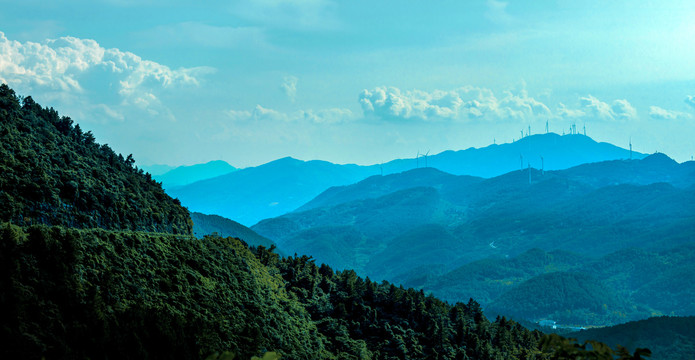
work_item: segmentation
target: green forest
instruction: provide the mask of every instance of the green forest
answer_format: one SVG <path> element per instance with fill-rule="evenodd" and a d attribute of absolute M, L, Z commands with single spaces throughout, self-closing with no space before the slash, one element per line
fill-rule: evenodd
<path fill-rule="evenodd" d="M 43 108 L 30 97 L 20 99 L 7 85 L 1 84 L 0 89 L 0 172 L 0 221 L 10 221 L 19 225 L 45 224 L 60 225 L 77 228 L 97 228 L 169 232 L 179 234 L 192 234 L 192 224 L 187 210 L 181 206 L 179 201 L 169 197 L 151 175 L 134 166 L 135 161 L 131 155 L 116 154 L 109 146 L 97 144 L 91 131 L 84 131 L 68 117 L 59 115 L 53 108 Z"/>
<path fill-rule="evenodd" d="M 40 107 L 30 97 L 20 98 L 7 85 L 0 85 L 0 168 L 0 305 L 3 309 L 0 358 L 92 359 L 109 358 L 165 359 L 228 358 L 274 357 L 273 352 L 285 359 L 637 359 L 650 353 L 639 348 L 632 354 L 617 346 L 614 350 L 595 342 L 582 343 L 526 329 L 502 316 L 488 321 L 477 302 L 449 304 L 421 291 L 359 277 L 353 270 L 336 271 L 305 256 L 281 257 L 271 247 L 249 247 L 243 240 L 216 236 L 194 238 L 189 212 L 167 194 L 151 176 L 134 166 L 133 156 L 124 157 L 95 142 L 94 136 L 54 110 Z"/>

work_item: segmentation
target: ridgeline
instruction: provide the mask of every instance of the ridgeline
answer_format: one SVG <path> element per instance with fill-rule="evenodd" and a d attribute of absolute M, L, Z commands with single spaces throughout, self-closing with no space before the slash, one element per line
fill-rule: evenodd
<path fill-rule="evenodd" d="M 539 331 L 530 331 L 503 317 L 488 321 L 475 301 L 450 305 L 420 291 L 362 279 L 350 270 L 335 272 L 326 265 L 317 266 L 310 257 L 281 257 L 266 247 L 250 248 L 240 239 L 207 236 L 200 240 L 192 236 L 188 211 L 166 195 L 151 177 L 135 167 L 132 158 L 116 155 L 108 146 L 97 144 L 90 132 L 85 132 L 52 109 L 42 108 L 29 97 L 20 100 L 8 86 L 0 85 L 1 184 L 0 191 L 0 295 L 2 348 L 0 358 L 62 358 L 213 359 L 226 350 L 243 359 L 273 351 L 288 359 L 558 359 L 565 354 L 578 354 L 586 351 L 561 338 L 544 339 Z"/>

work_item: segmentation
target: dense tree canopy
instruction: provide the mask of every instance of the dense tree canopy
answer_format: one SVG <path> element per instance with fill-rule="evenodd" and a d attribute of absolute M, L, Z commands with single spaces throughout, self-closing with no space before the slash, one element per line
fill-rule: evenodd
<path fill-rule="evenodd" d="M 1 84 L 0 89 L 0 184 L 0 220 L 22 225 L 39 224 L 62 225 L 81 228 L 98 227 L 108 229 L 122 229 L 191 234 L 191 225 L 187 210 L 180 206 L 178 200 L 170 198 L 150 175 L 135 167 L 132 155 L 125 157 L 114 152 L 109 146 L 96 143 L 93 135 L 90 131 L 85 132 L 68 117 L 60 116 L 53 108 L 43 108 L 30 97 L 20 99 L 7 85 Z"/>
<path fill-rule="evenodd" d="M 259 356 L 269 359 L 367 359 L 555 359 L 567 343 L 555 338 L 549 347 L 540 332 L 528 330 L 502 316 L 490 322 L 475 301 L 450 305 L 420 291 L 360 278 L 351 270 L 337 272 L 305 256 L 281 257 L 268 247 L 249 248 L 242 240 L 217 236 L 193 237 L 188 212 L 163 192 L 161 186 L 135 167 L 131 156 L 116 155 L 108 146 L 95 144 L 93 135 L 51 109 L 42 108 L 29 97 L 21 100 L 4 84 L 0 88 L 0 274 L 0 335 L 6 344 L 0 347 L 0 358 L 225 359 Z"/>

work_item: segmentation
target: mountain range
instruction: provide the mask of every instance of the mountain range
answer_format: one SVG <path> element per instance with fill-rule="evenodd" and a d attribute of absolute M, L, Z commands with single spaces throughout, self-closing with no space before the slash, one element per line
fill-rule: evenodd
<path fill-rule="evenodd" d="M 254 233 L 229 219 L 190 212 L 163 191 L 162 184 L 137 167 L 132 156 L 124 156 L 96 142 L 93 135 L 53 109 L 40 107 L 31 97 L 19 97 L 6 85 L 0 84 L 0 286 L 1 358 L 207 358 L 366 359 L 554 359 L 607 352 L 608 347 L 593 342 L 596 351 L 583 349 L 572 340 L 531 331 L 502 315 L 488 321 L 477 301 L 444 302 L 432 295 L 455 283 L 468 294 L 490 294 L 486 313 L 498 312 L 522 318 L 545 316 L 555 309 L 547 305 L 561 301 L 570 311 L 550 314 L 570 322 L 573 314 L 620 316 L 641 309 L 692 313 L 692 278 L 695 247 L 692 237 L 692 164 L 675 164 L 662 154 L 631 161 L 609 176 L 592 177 L 592 167 L 549 172 L 527 169 L 489 179 L 452 175 L 427 167 L 395 175 L 374 177 L 356 184 L 327 191 L 302 211 L 263 223 L 282 236 L 282 231 L 313 233 L 324 240 L 315 243 L 337 251 L 372 247 L 378 255 L 355 251 L 363 270 L 392 265 L 406 282 L 419 282 L 415 289 L 358 276 L 354 270 L 336 270 L 305 255 L 283 257 L 264 246 L 248 248 Z M 470 250 L 467 244 L 453 244 L 462 235 L 452 229 L 463 230 L 463 236 L 494 234 L 490 229 L 466 234 L 465 224 L 492 214 L 514 214 L 514 205 L 548 216 L 549 209 L 573 209 L 575 198 L 590 196 L 604 200 L 582 215 L 580 207 L 572 215 L 590 228 L 600 226 L 589 221 L 609 214 L 616 217 L 603 225 L 624 225 L 623 230 L 642 230 L 640 248 L 620 250 L 597 258 L 598 246 L 586 251 L 530 249 L 513 256 L 514 243 L 495 240 L 485 248 L 502 250 L 482 260 L 456 265 L 448 264 Z M 622 342 L 631 348 L 652 346 L 658 359 L 685 359 L 692 358 L 693 318 L 660 317 L 572 335 Z M 399 241 L 372 242 L 366 235 L 395 233 Z M 249 242 L 213 234 L 196 238 L 191 234 L 230 231 Z M 506 240 L 531 232 L 499 227 Z M 621 351 L 621 359 L 638 359 L 643 350 Z M 354 223 L 334 224 L 336 209 Z M 310 214 L 309 223 L 298 222 L 297 214 Z M 454 219 L 453 229 L 437 222 Z M 442 289 L 422 290 L 440 283 Z M 347 240 L 331 248 L 333 240 Z M 312 222 L 329 225 L 311 228 Z"/>
<path fill-rule="evenodd" d="M 172 168 L 165 165 L 157 166 L 144 167 L 144 170 L 152 169 L 154 171 L 161 171 L 157 174 L 152 174 L 154 179 L 162 183 L 163 187 L 167 189 L 175 187 L 187 185 L 195 182 L 231 173 L 237 169 L 226 162 L 219 160 L 188 166 L 181 166 Z M 168 168 L 168 170 L 161 172 L 163 170 Z"/>
<path fill-rule="evenodd" d="M 274 240 L 283 251 L 310 254 L 318 260 L 339 268 L 351 268 L 373 279 L 384 279 L 424 289 L 453 302 L 472 295 L 491 310 L 508 315 L 517 314 L 513 308 L 533 289 L 555 287 L 551 284 L 581 283 L 587 288 L 569 300 L 598 298 L 611 293 L 605 284 L 606 274 L 577 269 L 582 261 L 593 261 L 631 247 L 659 251 L 695 242 L 695 162 L 677 163 L 663 154 L 653 154 L 641 160 L 615 160 L 581 165 L 566 170 L 548 171 L 526 168 L 488 179 L 447 174 L 432 168 L 421 168 L 398 174 L 371 177 L 352 185 L 330 188 L 294 212 L 260 222 L 251 229 Z M 618 300 L 641 288 L 634 283 L 612 296 L 605 306 L 622 315 L 607 316 L 602 305 L 583 312 L 578 308 L 563 320 L 605 325 L 656 314 L 690 314 L 665 305 L 657 305 L 638 296 L 627 302 Z M 515 258 L 534 248 L 559 252 L 563 262 L 534 269 L 519 269 L 515 276 L 498 277 L 494 271 L 479 277 L 486 285 L 471 283 L 472 266 L 478 261 L 498 261 Z M 563 309 L 556 308 L 523 313 L 522 317 L 535 319 L 550 316 Z M 504 293 L 518 285 L 520 295 Z M 616 276 L 626 276 L 627 270 L 617 267 Z M 691 275 L 692 269 L 686 267 L 676 271 Z M 548 299 L 550 303 L 560 304 L 559 299 Z M 535 276 L 547 276 L 536 281 Z"/>
<path fill-rule="evenodd" d="M 96 143 L 93 135 L 53 109 L 41 107 L 30 97 L 19 98 L 6 84 L 0 84 L 0 265 L 0 337 L 0 359 L 44 358 L 181 359 L 279 358 L 288 359 L 456 359 L 467 358 L 550 359 L 556 350 L 542 347 L 543 334 L 502 318 L 489 321 L 474 300 L 451 305 L 423 292 L 361 278 L 353 270 L 336 271 L 305 256 L 282 257 L 265 247 L 249 248 L 244 241 L 212 235 L 198 239 L 192 235 L 193 222 L 180 202 L 165 194 L 161 184 L 135 165 L 134 158 L 115 153 L 109 146 Z M 197 218 L 200 227 L 209 217 Z"/>
<path fill-rule="evenodd" d="M 457 151 L 448 151 L 425 157 L 394 160 L 380 165 L 360 166 L 352 164 L 342 165 L 321 161 L 303 161 L 290 158 L 285 158 L 255 167 L 240 170 L 177 187 L 165 186 L 169 194 L 180 199 L 190 210 L 203 213 L 220 215 L 250 227 L 261 220 L 278 216 L 298 209 L 330 187 L 349 185 L 374 175 L 396 174 L 413 169 L 429 167 L 454 175 L 466 175 L 487 178 L 530 167 L 535 169 L 552 170 L 564 169 L 581 164 L 620 159 L 640 159 L 647 155 L 623 149 L 610 144 L 597 142 L 587 136 L 575 134 L 563 136 L 553 133 L 528 136 L 515 142 Z"/>

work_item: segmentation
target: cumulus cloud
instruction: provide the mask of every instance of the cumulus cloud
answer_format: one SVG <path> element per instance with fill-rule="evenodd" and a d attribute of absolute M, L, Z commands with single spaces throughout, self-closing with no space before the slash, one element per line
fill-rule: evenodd
<path fill-rule="evenodd" d="M 652 119 L 666 120 L 689 119 L 693 116 L 687 113 L 669 110 L 656 106 L 650 106 L 649 115 Z"/>
<path fill-rule="evenodd" d="M 252 111 L 244 110 L 229 110 L 225 113 L 232 121 L 239 122 L 245 122 L 262 121 L 269 122 L 298 123 L 331 124 L 347 122 L 355 119 L 354 114 L 349 109 L 337 108 L 322 109 L 317 111 L 311 110 L 301 110 L 287 113 L 264 107 L 259 104 Z"/>
<path fill-rule="evenodd" d="M 80 76 L 91 71 L 103 71 L 117 75 L 119 87 L 118 93 L 129 103 L 144 107 L 154 104 L 158 101 L 153 89 L 170 88 L 176 86 L 197 86 L 201 76 L 215 70 L 207 67 L 173 69 L 155 62 L 143 59 L 132 53 L 113 48 L 109 49 L 103 48 L 95 40 L 70 37 L 48 40 L 41 44 L 32 42 L 23 43 L 7 39 L 4 33 L 0 32 L 0 81 L 30 92 L 35 88 L 39 88 L 69 92 L 82 92 L 83 88 L 79 81 Z"/>
<path fill-rule="evenodd" d="M 283 83 L 281 84 L 281 88 L 291 101 L 294 102 L 295 100 L 297 89 L 298 78 L 293 76 L 287 76 L 283 78 Z"/>
<path fill-rule="evenodd" d="M 587 114 L 583 111 L 578 109 L 570 109 L 566 107 L 564 103 L 559 103 L 556 113 L 557 116 L 564 119 L 570 119 L 581 118 L 585 116 Z"/>
<path fill-rule="evenodd" d="M 469 86 L 447 91 L 437 90 L 430 92 L 415 90 L 402 91 L 395 87 L 380 87 L 370 90 L 363 90 L 359 96 L 359 101 L 365 115 L 388 120 L 410 120 L 433 121 L 449 119 L 454 120 L 460 120 L 481 118 L 496 119 L 532 119 L 538 117 L 548 117 L 552 115 L 550 109 L 544 104 L 529 96 L 525 90 L 515 93 L 508 91 L 504 92 L 502 98 L 497 98 L 491 90 L 483 88 Z"/>
<path fill-rule="evenodd" d="M 637 118 L 637 112 L 635 108 L 626 100 L 615 100 L 612 105 L 612 110 L 614 115 L 617 119 L 624 120 L 629 120 Z"/>
<path fill-rule="evenodd" d="M 585 111 L 586 115 L 603 120 L 632 120 L 637 118 L 637 110 L 626 100 L 622 99 L 616 100 L 609 104 L 598 99 L 591 95 L 580 98 L 580 104 Z"/>
<path fill-rule="evenodd" d="M 695 108 L 695 95 L 690 95 L 686 97 L 685 102 L 692 107 Z"/>

